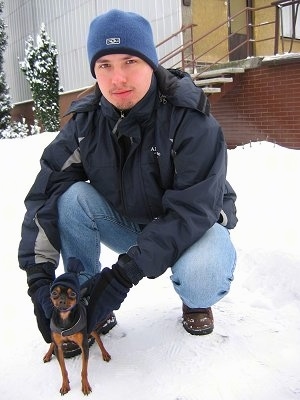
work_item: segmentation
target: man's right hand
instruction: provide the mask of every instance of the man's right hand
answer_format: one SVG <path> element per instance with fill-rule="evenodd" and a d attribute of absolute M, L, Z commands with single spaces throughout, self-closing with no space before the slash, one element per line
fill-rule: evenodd
<path fill-rule="evenodd" d="M 52 342 L 51 336 L 50 325 L 50 321 L 52 313 L 53 307 L 52 303 L 50 299 L 50 287 L 55 278 L 55 268 L 53 264 L 49 263 L 41 263 L 28 267 L 27 272 L 28 293 L 34 305 L 34 314 L 36 315 L 37 323 L 39 329 L 45 341 L 48 343 Z"/>

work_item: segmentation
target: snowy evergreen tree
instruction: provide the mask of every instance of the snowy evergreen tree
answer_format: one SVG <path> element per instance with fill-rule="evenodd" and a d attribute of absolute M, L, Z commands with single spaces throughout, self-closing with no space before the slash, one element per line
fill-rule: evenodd
<path fill-rule="evenodd" d="M 37 42 L 35 47 L 33 38 L 30 36 L 26 44 L 24 61 L 20 61 L 20 67 L 29 83 L 34 103 L 34 111 L 37 119 L 43 127 L 45 131 L 55 131 L 59 130 L 59 81 L 57 59 L 58 54 L 56 45 L 51 40 L 48 34 L 46 33 L 44 24 L 42 23 L 39 36 L 37 34 Z"/>
<path fill-rule="evenodd" d="M 12 107 L 11 104 L 11 100 L 9 94 L 9 89 L 6 83 L 6 79 L 5 75 L 3 71 L 4 53 L 7 45 L 7 35 L 5 31 L 5 26 L 4 21 L 0 16 L 0 137 L 2 137 L 2 131 L 9 127 L 11 120 L 10 112 Z M 0 15 L 2 14 L 4 5 L 2 1 L 0 3 Z"/>

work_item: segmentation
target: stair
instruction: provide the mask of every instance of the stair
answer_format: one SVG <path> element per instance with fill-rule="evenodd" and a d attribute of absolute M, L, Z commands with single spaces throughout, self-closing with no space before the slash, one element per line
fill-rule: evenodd
<path fill-rule="evenodd" d="M 202 87 L 203 91 L 208 94 L 219 93 L 221 92 L 221 88 L 224 84 L 233 82 L 233 76 L 238 73 L 244 73 L 245 69 L 241 67 L 235 67 L 219 68 L 214 67 L 214 69 L 202 71 L 190 75 L 196 85 Z"/>

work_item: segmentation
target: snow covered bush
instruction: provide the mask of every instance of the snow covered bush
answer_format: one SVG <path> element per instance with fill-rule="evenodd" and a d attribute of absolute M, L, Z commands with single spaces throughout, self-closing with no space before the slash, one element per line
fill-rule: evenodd
<path fill-rule="evenodd" d="M 5 31 L 5 27 L 4 20 L 0 17 L 0 138 L 2 130 L 7 129 L 9 125 L 11 120 L 10 113 L 12 107 L 11 104 L 11 100 L 9 94 L 9 89 L 6 83 L 6 79 L 3 70 L 4 54 L 7 44 L 7 35 Z M 0 15 L 2 14 L 4 5 L 2 0 L 0 3 Z"/>
<path fill-rule="evenodd" d="M 0 75 L 0 137 L 1 135 L 1 131 L 4 130 L 8 128 L 11 121 L 11 119 L 10 112 L 12 107 L 11 105 L 11 101 L 8 88 L 5 81 L 5 75 L 1 70 Z"/>
<path fill-rule="evenodd" d="M 55 44 L 50 38 L 45 29 L 45 25 L 41 24 L 40 33 L 41 34 L 37 35 L 36 46 L 32 37 L 30 35 L 26 44 L 24 61 L 20 61 L 20 68 L 24 73 L 28 82 L 29 82 L 34 104 L 34 111 L 37 119 L 44 129 L 51 132 L 59 130 L 59 81 L 57 59 L 58 52 Z"/>
<path fill-rule="evenodd" d="M 2 139 L 6 139 L 23 138 L 28 136 L 31 135 L 39 134 L 41 130 L 41 129 L 38 125 L 38 121 L 36 120 L 34 121 L 34 125 L 30 125 L 30 129 L 26 123 L 24 117 L 22 121 L 23 122 L 18 122 L 12 121 L 8 127 L 4 130 L 1 131 L 1 137 Z"/>

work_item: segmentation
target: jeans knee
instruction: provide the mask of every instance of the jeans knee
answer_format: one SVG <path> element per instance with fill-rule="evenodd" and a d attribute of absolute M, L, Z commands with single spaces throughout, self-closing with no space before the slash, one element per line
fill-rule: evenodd
<path fill-rule="evenodd" d="M 63 210 L 67 208 L 71 208 L 75 205 L 74 204 L 78 202 L 78 196 L 79 196 L 85 193 L 85 192 L 88 188 L 89 184 L 85 182 L 76 182 L 71 186 L 59 197 L 58 202 L 58 211 Z"/>
<path fill-rule="evenodd" d="M 192 308 L 204 307 L 203 308 L 209 307 L 217 302 L 229 292 L 235 266 L 236 258 L 235 250 L 231 242 L 228 232 L 221 231 L 226 228 L 217 226 L 215 230 L 208 235 L 194 244 L 191 248 L 187 250 L 177 262 L 173 268 L 173 274 L 171 277 L 175 290 L 186 305 Z"/>
<path fill-rule="evenodd" d="M 88 219 L 92 219 L 89 204 L 90 200 L 96 195 L 95 190 L 89 183 L 83 182 L 76 182 L 65 192 L 62 194 L 58 200 L 58 215 L 60 223 L 70 223 L 73 219 L 77 220 L 83 213 Z"/>
<path fill-rule="evenodd" d="M 195 271 L 190 271 L 184 274 L 179 281 L 174 279 L 174 275 L 171 277 L 175 290 L 179 295 L 184 303 L 191 308 L 196 308 L 200 307 L 205 308 L 209 307 L 216 303 L 229 292 L 231 283 L 233 279 L 233 275 L 228 275 L 219 271 L 211 266 L 211 268 L 204 268 L 200 271 L 194 270 Z"/>

